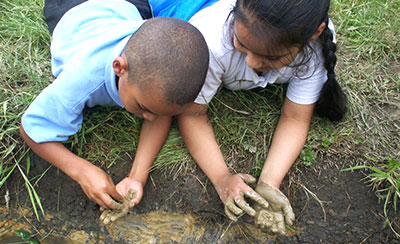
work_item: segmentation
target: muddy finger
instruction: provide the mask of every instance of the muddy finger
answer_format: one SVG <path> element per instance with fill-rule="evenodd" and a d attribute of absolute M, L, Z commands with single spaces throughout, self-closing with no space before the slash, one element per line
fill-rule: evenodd
<path fill-rule="evenodd" d="M 243 210 L 241 208 L 237 207 L 232 198 L 230 198 L 226 201 L 225 206 L 232 212 L 234 213 L 232 214 L 239 215 L 243 213 Z"/>
<path fill-rule="evenodd" d="M 290 225 L 289 226 L 293 225 L 293 221 L 295 220 L 295 215 L 290 204 L 285 206 L 284 206 L 283 210 L 285 217 L 286 224 Z"/>
<path fill-rule="evenodd" d="M 269 211 L 266 209 L 262 209 L 258 211 L 255 217 L 255 222 L 257 226 L 258 224 L 261 228 L 266 229 L 268 230 L 274 223 L 275 219 L 274 214 Z"/>
<path fill-rule="evenodd" d="M 107 215 L 103 221 L 104 225 L 105 225 L 109 224 L 111 220 L 111 216 L 110 215 L 112 214 L 107 214 Z"/>
<path fill-rule="evenodd" d="M 279 234 L 284 235 L 286 234 L 286 230 L 283 216 L 279 216 L 281 217 L 276 217 L 276 226 Z"/>
<path fill-rule="evenodd" d="M 135 190 L 131 188 L 131 189 L 128 190 L 127 197 L 128 200 L 134 200 L 132 199 L 136 198 L 137 194 L 136 190 Z"/>
<path fill-rule="evenodd" d="M 106 217 L 107 216 L 109 211 L 108 210 L 104 210 L 100 216 L 100 220 L 103 221 Z"/>
<path fill-rule="evenodd" d="M 235 202 L 237 206 L 238 206 L 248 214 L 248 215 L 253 216 L 256 214 L 256 211 L 251 207 L 250 206 L 246 201 L 243 200 L 245 199 L 240 198 L 239 199 L 235 199 Z"/>
<path fill-rule="evenodd" d="M 238 174 L 241 179 L 247 184 L 251 184 L 256 182 L 256 178 L 255 178 L 252 176 L 248 174 L 246 174 L 240 173 L 242 174 Z"/>
<path fill-rule="evenodd" d="M 225 209 L 225 213 L 226 215 L 231 221 L 236 222 L 238 219 L 229 209 L 226 204 L 224 208 Z"/>
<path fill-rule="evenodd" d="M 259 204 L 264 208 L 268 208 L 269 207 L 269 203 L 257 193 L 254 191 L 247 191 L 249 192 L 245 192 L 245 196 L 253 200 Z"/>
<path fill-rule="evenodd" d="M 112 198 L 110 198 L 111 203 L 118 209 L 121 209 L 123 206 L 124 205 L 116 201 Z"/>
<path fill-rule="evenodd" d="M 113 222 L 118 219 L 124 217 L 126 214 L 127 216 L 128 211 L 121 211 L 121 212 L 116 214 L 112 216 L 110 220 Z"/>

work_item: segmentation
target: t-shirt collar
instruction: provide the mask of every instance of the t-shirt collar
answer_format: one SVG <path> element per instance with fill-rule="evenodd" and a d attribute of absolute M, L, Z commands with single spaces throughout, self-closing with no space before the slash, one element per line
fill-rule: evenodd
<path fill-rule="evenodd" d="M 112 64 L 114 60 L 114 58 L 121 55 L 125 47 L 131 36 L 130 34 L 129 36 L 127 36 L 121 41 L 118 44 L 113 50 L 109 59 L 106 66 L 105 73 L 105 85 L 107 90 L 109 94 L 116 104 L 117 104 L 121 107 L 124 107 L 120 98 L 120 97 L 116 82 L 116 75 L 113 69 L 113 65 Z"/>

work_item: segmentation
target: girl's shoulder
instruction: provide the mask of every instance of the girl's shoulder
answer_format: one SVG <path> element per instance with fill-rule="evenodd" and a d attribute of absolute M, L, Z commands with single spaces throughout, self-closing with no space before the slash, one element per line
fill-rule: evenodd
<path fill-rule="evenodd" d="M 230 19 L 230 13 L 234 6 L 236 0 L 220 0 L 212 5 L 200 11 L 193 16 L 189 21 L 193 25 L 201 32 L 205 39 L 209 48 L 213 55 L 217 57 L 221 57 L 233 50 L 233 47 L 229 37 Z"/>

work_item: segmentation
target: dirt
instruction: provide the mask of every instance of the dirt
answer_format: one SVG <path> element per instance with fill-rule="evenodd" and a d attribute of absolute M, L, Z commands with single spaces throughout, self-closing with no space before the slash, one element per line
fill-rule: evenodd
<path fill-rule="evenodd" d="M 0 212 L 0 229 L 13 220 L 18 222 L 14 229 L 19 225 L 29 229 L 31 233 L 40 233 L 37 237 L 46 237 L 42 243 L 63 243 L 59 241 L 45 242 L 55 237 L 72 240 L 81 240 L 73 243 L 105 243 L 109 244 L 130 243 L 392 243 L 400 243 L 388 227 L 384 229 L 383 207 L 369 187 L 361 181 L 364 176 L 361 172 L 343 172 L 328 165 L 334 165 L 321 160 L 317 164 L 318 170 L 307 167 L 298 166 L 291 170 L 282 185 L 282 190 L 288 197 L 292 204 L 296 217 L 293 229 L 288 236 L 267 235 L 256 229 L 251 218 L 243 215 L 237 223 L 232 223 L 225 217 L 222 204 L 215 190 L 206 177 L 194 163 L 184 172 L 177 174 L 173 172 L 166 173 L 154 169 L 145 187 L 142 202 L 132 210 L 128 216 L 106 227 L 99 222 L 100 212 L 98 206 L 86 198 L 79 185 L 53 166 L 40 180 L 35 188 L 40 196 L 47 218 L 41 217 L 41 221 L 37 221 L 32 211 L 30 201 L 22 178 L 17 173 L 0 191 L 3 196 L 7 188 L 10 192 L 10 210 Z M 131 162 L 126 160 L 116 164 L 107 170 L 115 182 L 119 182 L 131 168 Z M 48 168 L 49 164 L 32 154 L 30 177 L 38 175 Z M 5 206 L 4 197 L 0 197 L 0 205 Z M 0 243 L 12 243 L 3 238 Z M 247 168 L 244 164 L 240 168 Z M 397 216 L 398 224 L 400 220 Z"/>

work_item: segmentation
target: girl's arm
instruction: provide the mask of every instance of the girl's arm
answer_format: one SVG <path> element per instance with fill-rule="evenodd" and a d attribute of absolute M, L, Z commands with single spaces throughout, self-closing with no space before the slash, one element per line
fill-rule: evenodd
<path fill-rule="evenodd" d="M 259 179 L 259 182 L 263 182 L 268 184 L 275 188 L 279 188 L 281 182 L 299 155 L 305 143 L 310 125 L 314 107 L 314 104 L 308 105 L 302 105 L 291 102 L 290 100 L 286 98 L 283 107 L 283 111 L 278 123 L 266 161 Z"/>
<path fill-rule="evenodd" d="M 262 209 L 258 208 L 255 218 L 255 222 L 263 228 L 276 233 L 285 234 L 286 231 L 285 224 L 292 225 L 295 218 L 292 208 L 288 199 L 279 189 L 280 184 L 290 168 L 293 164 L 300 153 L 305 143 L 309 128 L 314 107 L 314 104 L 310 105 L 300 105 L 292 102 L 286 98 L 283 107 L 283 111 L 277 126 L 268 155 L 256 188 L 256 192 L 269 202 L 270 207 L 266 209 Z M 263 216 L 275 216 L 272 221 Z"/>
<path fill-rule="evenodd" d="M 245 183 L 254 182 L 254 178 L 246 174 L 240 174 L 232 175 L 225 163 L 223 156 L 215 139 L 213 129 L 206 114 L 207 106 L 193 103 L 185 112 L 177 116 L 178 125 L 187 147 L 192 156 L 199 166 L 208 177 L 214 186 L 225 206 L 225 212 L 231 220 L 236 221 L 238 215 L 245 211 L 250 215 L 254 215 L 255 211 L 244 201 L 243 196 L 246 196 L 258 202 L 263 206 L 267 207 L 268 203 L 263 199 L 252 189 Z"/>

